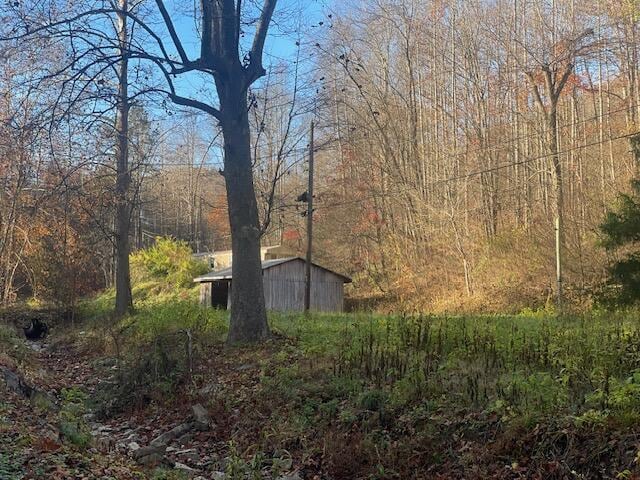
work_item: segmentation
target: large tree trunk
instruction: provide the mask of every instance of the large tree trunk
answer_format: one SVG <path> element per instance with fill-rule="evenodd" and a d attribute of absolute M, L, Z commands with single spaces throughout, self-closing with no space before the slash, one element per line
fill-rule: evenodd
<path fill-rule="evenodd" d="M 171 92 L 170 97 L 175 103 L 200 109 L 218 120 L 222 129 L 225 155 L 224 161 L 227 197 L 232 240 L 232 284 L 230 329 L 227 342 L 231 344 L 262 341 L 269 336 L 262 279 L 260 248 L 261 232 L 253 179 L 247 92 L 251 85 L 266 73 L 262 63 L 264 45 L 277 0 L 264 0 L 262 9 L 256 24 L 254 36 L 250 51 L 240 59 L 240 39 L 244 36 L 243 29 L 245 25 L 242 18 L 243 1 L 239 0 L 200 1 L 202 20 L 200 59 L 196 62 L 190 61 L 163 0 L 155 0 L 181 61 L 188 71 L 195 69 L 213 76 L 219 101 L 219 109 L 204 102 L 178 95 L 168 74 Z"/>
<path fill-rule="evenodd" d="M 132 310 L 133 306 L 130 279 L 130 267 L 129 263 L 130 243 L 129 239 L 131 210 L 129 199 L 129 193 L 131 178 L 128 162 L 128 120 L 129 114 L 128 91 L 128 71 L 126 11 L 127 7 L 127 0 L 119 0 L 120 12 L 118 12 L 118 34 L 121 57 L 118 75 L 118 101 L 115 127 L 117 139 L 116 144 L 116 163 L 117 173 L 115 193 L 116 199 L 116 228 L 115 235 L 116 257 L 116 297 L 115 314 L 120 317 Z"/>
<path fill-rule="evenodd" d="M 261 341 L 269 336 L 264 297 L 260 249 L 260 224 L 253 180 L 250 133 L 246 90 L 239 87 L 238 82 L 232 85 L 218 81 L 221 105 L 221 124 L 224 137 L 224 160 L 227 197 L 232 240 L 232 265 L 231 314 L 229 335 L 227 340 L 230 344 Z"/>

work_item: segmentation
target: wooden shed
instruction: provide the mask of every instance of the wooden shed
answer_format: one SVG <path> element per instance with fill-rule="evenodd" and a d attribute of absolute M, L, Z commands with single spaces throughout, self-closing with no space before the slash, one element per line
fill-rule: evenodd
<path fill-rule="evenodd" d="M 266 309 L 276 311 L 304 311 L 305 281 L 305 261 L 297 256 L 280 259 L 266 260 L 262 262 L 262 269 Z M 352 282 L 349 278 L 316 264 L 312 264 L 311 277 L 311 309 L 315 311 L 338 312 L 343 311 L 344 295 L 344 284 Z M 206 306 L 226 309 L 231 308 L 231 292 L 233 281 L 231 267 L 194 278 L 195 282 L 200 283 L 200 303 Z"/>

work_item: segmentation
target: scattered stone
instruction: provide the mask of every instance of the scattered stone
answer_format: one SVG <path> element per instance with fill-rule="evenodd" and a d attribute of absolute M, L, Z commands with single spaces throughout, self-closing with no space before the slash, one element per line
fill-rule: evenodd
<path fill-rule="evenodd" d="M 141 447 L 137 442 L 133 441 L 128 444 L 127 443 L 127 448 L 129 451 L 134 452 L 140 449 Z"/>
<path fill-rule="evenodd" d="M 27 341 L 26 344 L 34 351 L 38 353 L 42 352 L 45 348 L 41 345 L 37 343 L 29 341 Z"/>
<path fill-rule="evenodd" d="M 295 472 L 295 473 L 287 475 L 280 476 L 276 479 L 279 480 L 303 480 L 298 472 Z"/>
<path fill-rule="evenodd" d="M 244 364 L 234 368 L 234 370 L 239 371 L 245 371 L 250 369 L 254 367 L 256 365 L 252 364 Z"/>
<path fill-rule="evenodd" d="M 140 448 L 132 452 L 133 458 L 138 461 L 139 461 L 145 457 L 149 456 L 156 455 L 164 456 L 166 449 L 166 445 L 148 445 L 150 446 Z"/>
<path fill-rule="evenodd" d="M 195 427 L 197 430 L 204 431 L 208 430 L 210 425 L 210 418 L 208 412 L 201 404 L 197 404 L 192 407 L 193 415 L 195 422 Z"/>
<path fill-rule="evenodd" d="M 43 439 L 52 444 L 58 445 L 62 443 L 61 442 L 60 436 L 58 432 L 52 428 L 48 428 L 45 430 L 43 430 L 42 435 L 41 433 Z"/>
<path fill-rule="evenodd" d="M 189 449 L 177 450 L 176 448 L 176 455 L 182 455 L 197 451 L 194 449 Z"/>
<path fill-rule="evenodd" d="M 112 437 L 105 435 L 99 435 L 93 437 L 92 445 L 100 452 L 103 453 L 108 453 L 115 449 L 115 441 Z"/>
<path fill-rule="evenodd" d="M 150 445 L 155 446 L 165 446 L 169 444 L 173 439 L 180 437 L 186 433 L 194 428 L 194 423 L 185 423 L 175 427 L 171 430 L 164 433 L 160 435 L 151 441 Z"/>
<path fill-rule="evenodd" d="M 138 458 L 137 461 L 140 465 L 143 465 L 148 467 L 152 467 L 160 465 L 165 462 L 165 457 L 162 455 L 157 453 L 154 453 Z"/>
<path fill-rule="evenodd" d="M 193 463 L 196 463 L 200 461 L 200 456 L 198 453 L 195 449 L 186 449 L 184 450 L 176 451 L 175 455 L 180 457 L 181 458 L 189 461 Z"/>
<path fill-rule="evenodd" d="M 94 419 L 95 421 L 95 414 L 91 413 L 87 413 L 82 416 L 83 420 L 88 423 L 93 421 Z"/>
<path fill-rule="evenodd" d="M 197 472 L 198 471 L 186 465 L 179 462 L 174 463 L 174 469 L 178 470 L 183 473 L 192 476 L 196 474 Z"/>
<path fill-rule="evenodd" d="M 3 366 L 0 366 L 0 372 L 2 373 L 5 382 L 9 389 L 10 389 L 26 398 L 30 398 L 34 392 L 34 388 L 26 382 L 26 380 L 18 374 Z"/>
<path fill-rule="evenodd" d="M 135 433 L 132 433 L 128 435 L 123 435 L 123 440 L 126 442 L 138 442 L 141 440 L 140 439 L 139 435 Z"/>
<path fill-rule="evenodd" d="M 213 471 L 211 479 L 214 480 L 225 480 L 226 478 L 225 473 L 220 471 Z"/>
<path fill-rule="evenodd" d="M 220 388 L 219 384 L 217 382 L 213 382 L 203 387 L 198 391 L 199 395 L 204 396 L 209 396 L 213 394 L 218 392 Z"/>
<path fill-rule="evenodd" d="M 194 433 L 186 433 L 178 438 L 177 443 L 182 446 L 186 445 L 187 444 L 192 441 L 194 437 Z"/>

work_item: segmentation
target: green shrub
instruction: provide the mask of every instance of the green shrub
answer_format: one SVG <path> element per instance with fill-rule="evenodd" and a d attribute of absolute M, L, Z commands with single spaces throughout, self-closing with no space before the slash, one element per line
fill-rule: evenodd
<path fill-rule="evenodd" d="M 213 345 L 221 342 L 227 330 L 227 322 L 225 313 L 214 309 L 204 308 L 189 300 L 174 300 L 170 302 L 154 303 L 150 300 L 140 304 L 135 313 L 122 321 L 120 327 L 123 333 L 120 349 L 121 353 L 116 384 L 105 384 L 97 394 L 98 412 L 106 415 L 134 406 L 140 406 L 153 401 L 168 400 L 188 378 L 191 372 L 191 367 L 204 357 Z"/>
<path fill-rule="evenodd" d="M 379 390 L 371 390 L 362 393 L 359 400 L 359 403 L 362 408 L 369 411 L 382 411 L 387 400 L 388 395 L 384 392 Z"/>
<path fill-rule="evenodd" d="M 131 265 L 133 281 L 139 282 L 150 279 L 163 279 L 175 287 L 184 288 L 192 284 L 193 278 L 208 271 L 208 266 L 203 262 L 196 260 L 192 257 L 192 251 L 186 242 L 162 237 L 157 239 L 154 245 L 146 249 L 138 251 L 131 255 Z"/>
<path fill-rule="evenodd" d="M 86 406 L 87 398 L 86 394 L 77 388 L 62 389 L 63 404 L 59 414 L 59 425 L 60 431 L 64 439 L 77 446 L 84 448 L 91 442 L 91 436 L 88 426 L 82 416 L 88 411 Z"/>
<path fill-rule="evenodd" d="M 18 338 L 16 330 L 6 325 L 0 325 L 0 353 L 7 354 L 15 360 L 19 362 L 25 361 L 29 354 L 29 351 L 22 340 Z"/>
<path fill-rule="evenodd" d="M 131 327 L 130 335 L 134 335 L 131 339 L 134 343 L 140 340 L 148 341 L 162 335 L 169 335 L 188 330 L 201 337 L 206 335 L 211 341 L 220 340 L 227 329 L 226 313 L 215 309 L 205 308 L 189 300 L 174 300 L 157 304 L 152 301 L 146 302 L 140 305 L 135 314 L 124 321 Z"/>
<path fill-rule="evenodd" d="M 632 371 L 630 376 L 623 380 L 613 377 L 606 376 L 600 380 L 601 386 L 593 392 L 587 395 L 586 400 L 587 404 L 593 407 L 612 412 L 617 414 L 625 412 L 640 413 L 640 371 Z"/>
<path fill-rule="evenodd" d="M 15 343 L 16 337 L 17 339 L 15 330 L 5 325 L 0 325 L 0 343 L 7 344 L 11 344 Z"/>

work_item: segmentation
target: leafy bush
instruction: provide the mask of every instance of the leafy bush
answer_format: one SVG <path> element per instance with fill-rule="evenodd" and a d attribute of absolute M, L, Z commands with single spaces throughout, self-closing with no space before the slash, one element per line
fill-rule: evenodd
<path fill-rule="evenodd" d="M 0 325 L 0 344 L 7 346 L 12 346 L 18 343 L 17 340 L 16 331 L 12 328 L 6 325 Z"/>
<path fill-rule="evenodd" d="M 588 404 L 606 411 L 610 411 L 614 413 L 631 412 L 640 413 L 640 371 L 635 370 L 625 379 L 620 379 L 613 377 L 606 377 L 601 381 L 602 386 L 587 396 L 586 400 Z"/>
<path fill-rule="evenodd" d="M 87 411 L 86 405 L 87 397 L 83 392 L 75 388 L 62 390 L 63 404 L 59 414 L 59 425 L 61 434 L 66 440 L 75 445 L 83 448 L 87 446 L 91 440 L 91 435 L 83 416 Z"/>
<path fill-rule="evenodd" d="M 370 391 L 363 392 L 359 399 L 359 403 L 362 408 L 369 411 L 381 411 L 384 407 L 385 403 L 387 400 L 387 395 L 385 392 L 378 390 L 368 390 Z"/>
<path fill-rule="evenodd" d="M 227 329 L 226 314 L 217 310 L 204 308 L 189 300 L 154 303 L 150 300 L 141 304 L 133 315 L 123 320 L 119 327 L 122 334 L 120 349 L 121 353 L 116 384 L 105 384 L 102 391 L 98 392 L 98 410 L 105 415 L 133 406 L 141 406 L 152 401 L 169 399 L 189 377 L 193 365 L 197 363 L 216 342 L 220 342 Z"/>
<path fill-rule="evenodd" d="M 15 329 L 5 325 L 0 325 L 0 360 L 3 354 L 6 354 L 19 363 L 25 361 L 29 353 L 27 348 L 24 343 L 18 337 Z"/>
<path fill-rule="evenodd" d="M 211 339 L 215 338 L 220 339 L 227 329 L 225 312 L 203 307 L 190 300 L 174 300 L 170 302 L 155 303 L 151 300 L 140 305 L 134 315 L 124 320 L 123 325 L 131 329 L 129 333 L 130 341 L 134 343 L 149 341 L 164 335 L 172 335 L 189 329 L 194 335 L 207 336 Z"/>
<path fill-rule="evenodd" d="M 196 260 L 192 257 L 192 251 L 186 242 L 167 238 L 158 238 L 153 246 L 135 253 L 131 255 L 132 278 L 138 282 L 150 279 L 163 279 L 176 287 L 183 288 L 190 286 L 194 277 L 208 272 L 208 266 L 203 262 Z"/>
<path fill-rule="evenodd" d="M 623 305 L 632 305 L 640 302 L 640 254 L 637 248 L 637 244 L 640 237 L 640 179 L 634 178 L 631 182 L 631 194 L 618 194 L 616 208 L 606 213 L 605 220 L 600 226 L 600 231 L 604 236 L 602 244 L 608 251 L 622 253 L 622 258 L 618 258 L 609 268 L 609 279 L 603 289 L 602 300 L 604 304 Z M 640 136 L 636 135 L 630 139 L 636 162 L 640 162 L 640 151 L 638 147 L 640 140 Z"/>

